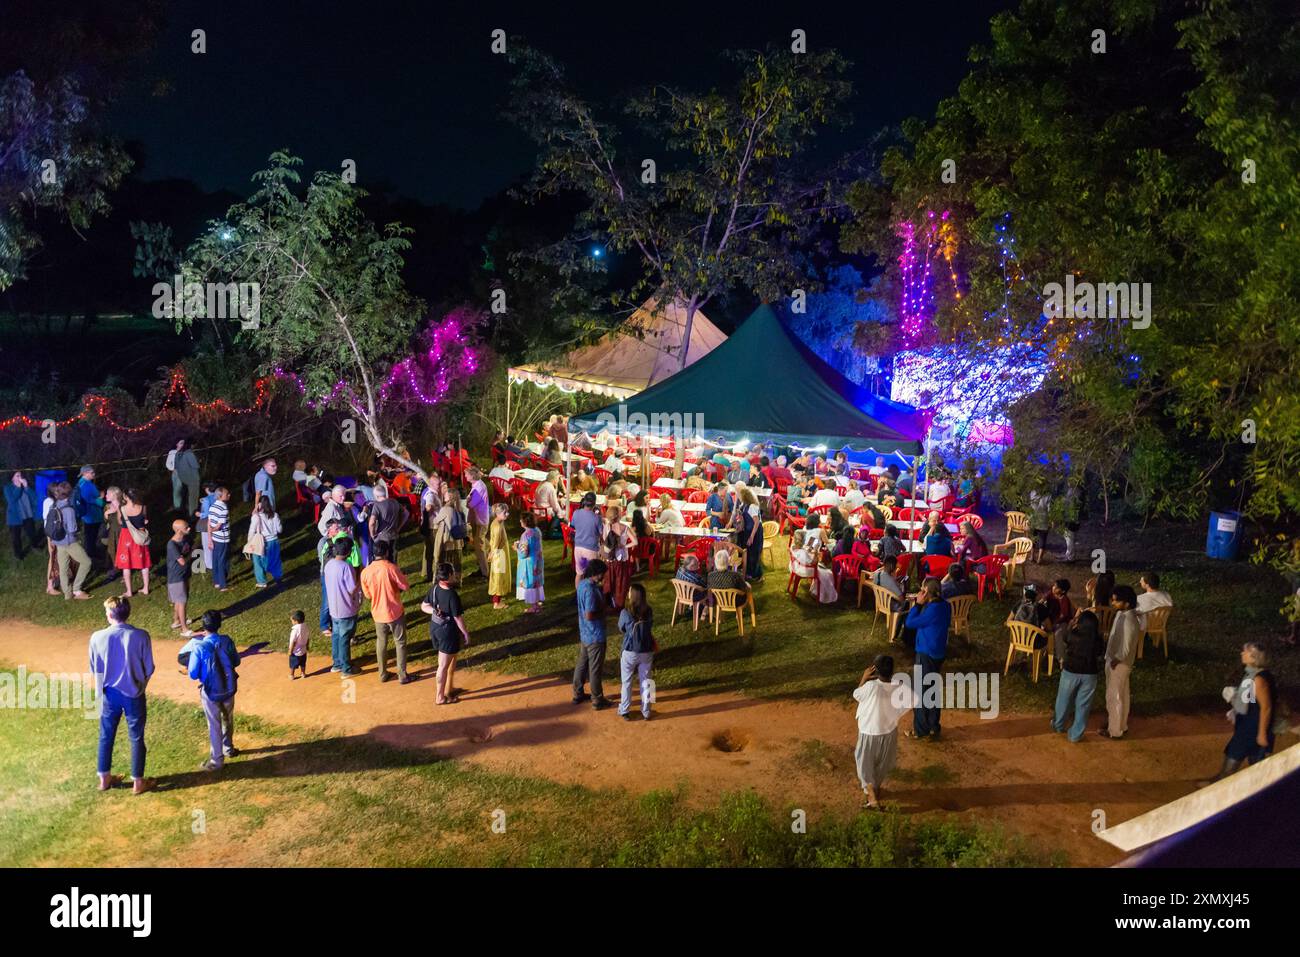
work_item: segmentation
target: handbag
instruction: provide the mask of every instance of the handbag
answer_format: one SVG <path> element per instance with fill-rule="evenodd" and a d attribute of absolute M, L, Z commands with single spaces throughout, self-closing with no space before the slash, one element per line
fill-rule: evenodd
<path fill-rule="evenodd" d="M 143 547 L 148 547 L 151 543 L 151 537 L 147 528 L 137 528 L 126 516 L 122 516 L 124 522 L 129 534 L 136 545 Z"/>
<path fill-rule="evenodd" d="M 264 556 L 265 552 L 265 536 L 259 531 L 254 531 L 255 528 L 261 529 L 261 522 L 259 521 L 255 526 L 251 525 L 242 551 L 245 556 Z"/>

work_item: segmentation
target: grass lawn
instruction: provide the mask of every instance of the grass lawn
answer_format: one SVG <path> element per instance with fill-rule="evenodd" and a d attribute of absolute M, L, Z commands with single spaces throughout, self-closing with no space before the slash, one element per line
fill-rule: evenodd
<path fill-rule="evenodd" d="M 731 795 L 709 811 L 688 810 L 677 792 L 658 791 L 638 796 L 491 773 L 421 751 L 396 750 L 352 737 L 323 737 L 304 729 L 273 726 L 242 713 L 238 721 L 242 755 L 217 778 L 194 771 L 206 753 L 206 724 L 198 709 L 155 697 L 148 704 L 149 774 L 166 781 L 166 789 L 137 800 L 125 788 L 102 794 L 93 789 L 96 725 L 74 710 L 10 710 L 0 722 L 0 866 L 275 866 L 1009 866 L 1057 862 L 996 830 L 934 821 L 917 822 L 895 812 L 860 814 L 849 819 L 811 819 L 804 834 L 792 833 L 789 810 L 769 807 L 755 795 Z M 497 811 L 504 811 L 504 832 L 492 829 Z M 125 734 L 118 734 L 118 757 L 125 759 Z"/>

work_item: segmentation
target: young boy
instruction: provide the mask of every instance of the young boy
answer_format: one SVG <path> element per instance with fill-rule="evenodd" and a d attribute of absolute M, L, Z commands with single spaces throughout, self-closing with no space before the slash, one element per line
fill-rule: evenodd
<path fill-rule="evenodd" d="M 305 613 L 301 610 L 295 610 L 291 615 L 292 626 L 289 638 L 289 662 L 291 679 L 295 679 L 300 676 L 306 678 L 306 662 L 310 638 L 310 634 L 305 622 Z M 295 674 L 300 671 L 301 675 Z"/>
<path fill-rule="evenodd" d="M 183 637 L 189 637 L 193 634 L 188 628 L 187 609 L 192 544 L 189 537 L 192 529 L 186 520 L 177 518 L 172 524 L 173 534 L 166 545 L 166 567 L 168 596 L 173 606 L 174 618 L 171 628 L 178 629 Z"/>

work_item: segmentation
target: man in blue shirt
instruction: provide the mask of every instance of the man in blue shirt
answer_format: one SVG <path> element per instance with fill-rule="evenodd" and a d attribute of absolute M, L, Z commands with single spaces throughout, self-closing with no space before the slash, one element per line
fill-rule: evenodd
<path fill-rule="evenodd" d="M 705 502 L 706 514 L 708 516 L 711 528 L 718 529 L 722 527 L 725 510 L 725 502 L 721 493 L 722 486 L 719 484 L 714 486 Z"/>
<path fill-rule="evenodd" d="M 146 721 L 146 686 L 155 669 L 149 633 L 126 623 L 130 613 L 129 600 L 117 595 L 103 602 L 108 626 L 92 634 L 89 645 L 89 666 L 95 682 L 100 712 L 100 732 L 98 752 L 99 790 L 106 791 L 122 780 L 111 773 L 112 754 L 119 723 L 125 714 L 131 749 L 131 769 L 134 795 L 154 788 L 154 780 L 144 778 L 146 751 L 144 736 Z"/>
<path fill-rule="evenodd" d="M 225 757 L 235 757 L 239 752 L 233 745 L 234 702 L 237 689 L 238 676 L 236 668 L 240 659 L 236 648 L 230 636 L 219 633 L 223 617 L 219 611 L 209 610 L 202 614 L 202 635 L 198 638 L 190 656 L 189 677 L 198 681 L 201 705 L 208 723 L 211 757 L 200 765 L 201 770 L 214 771 L 222 769 Z"/>
<path fill-rule="evenodd" d="M 277 464 L 273 458 L 268 458 L 263 462 L 262 466 L 253 477 L 254 499 L 254 509 L 262 497 L 269 499 L 273 508 L 276 506 L 276 502 L 273 478 L 277 470 Z"/>
<path fill-rule="evenodd" d="M 588 492 L 583 496 L 580 509 L 575 512 L 571 521 L 573 533 L 576 575 L 574 587 L 580 587 L 588 563 L 598 557 L 600 552 L 600 538 L 603 522 L 596 510 L 597 499 L 595 493 Z"/>
<path fill-rule="evenodd" d="M 95 484 L 96 472 L 91 464 L 81 466 L 79 480 L 75 489 L 73 502 L 83 533 L 83 547 L 92 561 L 98 561 L 104 557 L 99 540 L 104 517 L 104 509 L 105 501 Z M 117 576 L 110 566 L 109 575 L 110 580 Z"/>
<path fill-rule="evenodd" d="M 573 703 L 578 704 L 590 698 L 594 711 L 608 707 L 609 703 L 603 694 L 602 671 L 606 653 L 606 616 L 610 609 L 602 590 L 602 583 L 606 570 L 606 563 L 598 558 L 587 563 L 577 588 L 577 601 L 579 617 L 579 646 L 573 680 Z M 585 693 L 584 686 L 589 681 L 591 694 Z"/>
<path fill-rule="evenodd" d="M 941 697 L 936 703 L 934 691 L 927 688 L 927 675 L 934 673 L 939 683 L 938 690 L 942 694 L 942 668 L 951 620 L 951 607 L 942 599 L 938 579 L 928 577 L 922 585 L 914 606 L 907 614 L 906 626 L 915 630 L 915 644 L 916 660 L 921 669 L 921 677 L 915 689 L 920 701 L 913 713 L 914 727 L 911 738 L 938 741 L 940 737 Z"/>

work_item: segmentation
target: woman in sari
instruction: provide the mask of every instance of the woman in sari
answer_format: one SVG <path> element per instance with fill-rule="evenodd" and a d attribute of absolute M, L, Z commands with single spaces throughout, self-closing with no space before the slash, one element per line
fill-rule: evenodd
<path fill-rule="evenodd" d="M 541 534 L 537 528 L 535 518 L 529 511 L 520 516 L 523 529 L 516 546 L 518 557 L 516 576 L 516 597 L 527 604 L 525 611 L 529 613 L 540 612 L 544 598 L 544 565 Z"/>
<path fill-rule="evenodd" d="M 509 507 L 504 503 L 498 503 L 492 506 L 492 520 L 489 533 L 488 550 L 489 578 L 487 588 L 495 609 L 501 609 L 506 603 L 503 599 L 509 592 L 511 580 L 508 537 L 506 531 L 506 523 L 509 513 Z"/>

